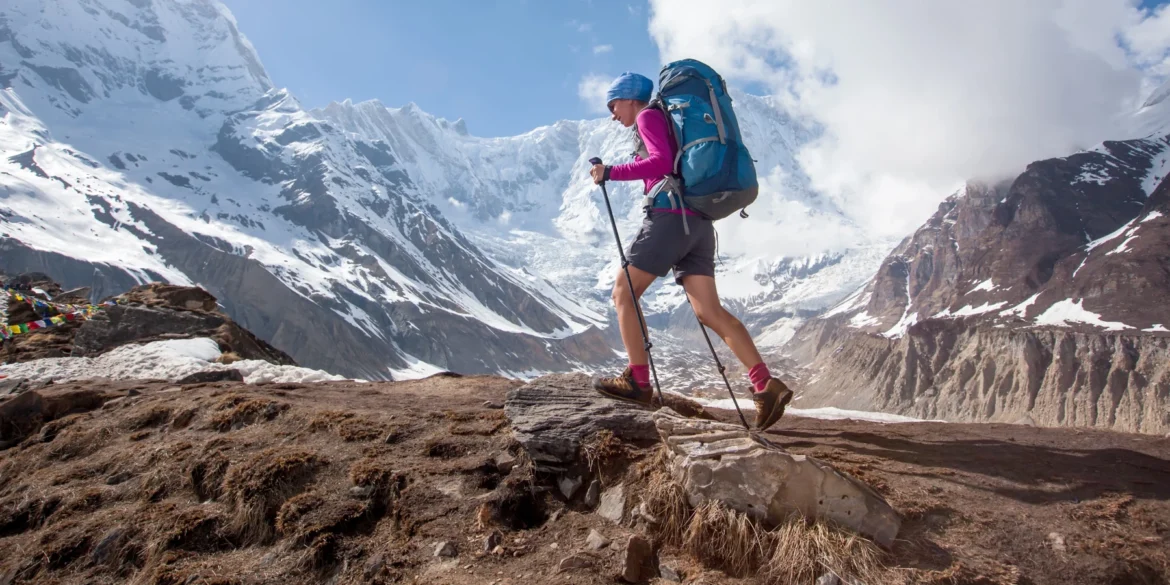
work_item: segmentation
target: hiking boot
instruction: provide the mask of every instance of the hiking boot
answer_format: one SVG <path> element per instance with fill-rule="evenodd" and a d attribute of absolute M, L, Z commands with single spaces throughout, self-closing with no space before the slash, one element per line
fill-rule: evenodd
<path fill-rule="evenodd" d="M 762 432 L 777 422 L 783 415 L 786 407 L 793 397 L 792 391 L 782 382 L 775 378 L 770 378 L 766 385 L 764 391 L 752 394 L 756 409 L 756 423 L 757 430 Z"/>
<path fill-rule="evenodd" d="M 653 393 L 651 386 L 641 386 L 634 380 L 631 370 L 628 366 L 619 377 L 598 377 L 593 379 L 593 387 L 602 394 L 608 397 L 644 406 L 651 406 Z"/>

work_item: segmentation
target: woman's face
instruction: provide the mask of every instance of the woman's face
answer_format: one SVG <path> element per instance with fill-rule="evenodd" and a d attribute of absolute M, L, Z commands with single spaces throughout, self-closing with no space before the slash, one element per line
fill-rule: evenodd
<path fill-rule="evenodd" d="M 635 100 L 625 99 L 620 99 L 610 102 L 609 107 L 612 114 L 612 119 L 619 122 L 624 126 L 628 128 L 634 125 L 641 107 L 641 103 Z"/>

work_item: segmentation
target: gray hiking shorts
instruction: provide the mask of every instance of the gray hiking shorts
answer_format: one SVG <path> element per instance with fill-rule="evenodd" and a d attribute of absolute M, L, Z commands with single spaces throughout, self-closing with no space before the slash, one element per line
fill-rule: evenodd
<path fill-rule="evenodd" d="M 712 221 L 695 216 L 687 216 L 686 220 L 690 232 L 688 236 L 684 231 L 682 214 L 650 210 L 627 253 L 627 258 L 633 266 L 659 277 L 665 277 L 673 267 L 676 282 L 680 284 L 685 276 L 698 275 L 715 277 L 716 236 Z"/>

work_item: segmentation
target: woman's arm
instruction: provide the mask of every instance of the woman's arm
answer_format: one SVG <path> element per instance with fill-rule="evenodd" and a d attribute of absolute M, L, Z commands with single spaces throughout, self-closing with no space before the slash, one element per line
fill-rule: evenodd
<path fill-rule="evenodd" d="M 656 179 L 671 173 L 673 169 L 672 140 L 665 116 L 660 110 L 647 108 L 640 113 L 637 118 L 638 130 L 648 152 L 649 157 L 629 163 L 611 166 L 609 170 L 609 178 L 620 181 Z"/>

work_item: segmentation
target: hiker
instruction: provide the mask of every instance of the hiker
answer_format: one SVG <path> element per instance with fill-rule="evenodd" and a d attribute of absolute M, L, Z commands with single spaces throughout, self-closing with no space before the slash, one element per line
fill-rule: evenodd
<path fill-rule="evenodd" d="M 665 277 L 672 268 L 676 281 L 683 287 L 701 323 L 717 333 L 749 371 L 756 411 L 756 428 L 763 431 L 778 421 L 793 393 L 769 372 L 746 328 L 738 319 L 723 308 L 718 297 L 715 280 L 716 235 L 712 221 L 687 207 L 674 208 L 668 195 L 670 188 L 667 178 L 672 172 L 678 148 L 664 113 L 656 108 L 648 108 L 654 85 L 650 78 L 634 73 L 624 73 L 615 80 L 607 91 L 606 100 L 613 119 L 626 127 L 636 126 L 635 141 L 638 153 L 630 163 L 610 166 L 594 163 L 590 172 L 595 183 L 600 185 L 606 181 L 643 181 L 648 204 L 642 226 L 627 252 L 631 291 L 625 275 L 619 272 L 612 293 L 622 340 L 629 356 L 629 365 L 619 377 L 594 379 L 593 387 L 606 396 L 645 405 L 651 405 L 652 395 L 648 353 L 643 345 L 639 308 L 634 302 L 658 277 Z"/>

